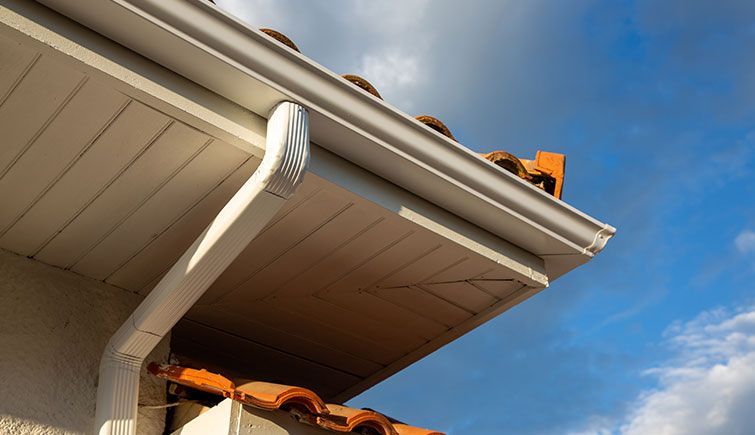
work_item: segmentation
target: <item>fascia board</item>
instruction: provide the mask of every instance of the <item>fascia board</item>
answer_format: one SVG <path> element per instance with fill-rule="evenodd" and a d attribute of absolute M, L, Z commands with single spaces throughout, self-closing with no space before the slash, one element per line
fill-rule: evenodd
<path fill-rule="evenodd" d="M 360 90 L 336 75 L 203 0 L 101 0 L 86 2 L 72 2 L 65 0 L 37 0 L 44 4 L 203 86 L 259 114 L 264 114 L 277 102 L 288 98 L 310 108 L 313 142 L 427 200 L 537 255 L 574 255 L 588 259 L 603 248 L 615 229 L 546 194 L 480 157 L 471 151 L 433 131 L 386 103 Z"/>

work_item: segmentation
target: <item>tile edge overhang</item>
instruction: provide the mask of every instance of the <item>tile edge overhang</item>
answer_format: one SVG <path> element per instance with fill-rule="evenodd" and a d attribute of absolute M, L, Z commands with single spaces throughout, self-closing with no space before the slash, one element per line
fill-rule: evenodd
<path fill-rule="evenodd" d="M 492 233 L 537 255 L 548 256 L 574 256 L 588 259 L 600 251 L 615 232 L 614 228 L 595 219 L 517 178 L 468 149 L 432 130 L 386 103 L 358 89 L 340 77 L 203 0 L 100 0 L 86 3 L 61 0 L 37 0 L 43 4 L 232 101 L 257 113 L 264 113 L 283 98 L 295 100 L 308 107 L 312 112 L 313 141 L 348 160 L 457 215 Z"/>

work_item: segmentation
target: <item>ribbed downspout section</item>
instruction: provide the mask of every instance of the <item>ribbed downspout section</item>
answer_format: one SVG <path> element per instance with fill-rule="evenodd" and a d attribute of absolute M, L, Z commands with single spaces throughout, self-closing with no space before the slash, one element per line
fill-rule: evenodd
<path fill-rule="evenodd" d="M 284 102 L 274 108 L 268 120 L 265 156 L 257 170 L 226 205 L 212 222 L 175 264 L 109 341 L 101 361 L 94 431 L 100 435 L 131 435 L 135 433 L 136 425 L 140 369 L 144 359 L 158 343 L 248 244 L 276 214 L 302 181 L 309 160 L 309 139 L 308 116 L 306 109 L 294 103 Z"/>

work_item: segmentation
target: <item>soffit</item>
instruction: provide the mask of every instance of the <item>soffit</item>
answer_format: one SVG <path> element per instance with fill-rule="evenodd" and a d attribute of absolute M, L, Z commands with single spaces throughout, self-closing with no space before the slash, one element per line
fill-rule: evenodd
<path fill-rule="evenodd" d="M 285 208 L 239 256 L 188 313 L 173 332 L 174 353 L 195 364 L 232 370 L 238 377 L 262 377 L 304 385 L 332 398 L 356 387 L 363 389 L 376 377 L 394 371 L 447 343 L 450 332 L 460 335 L 523 295 L 544 288 L 525 285 L 526 276 L 464 247 L 432 231 L 311 174 Z M 408 354 L 411 360 L 398 364 Z"/>

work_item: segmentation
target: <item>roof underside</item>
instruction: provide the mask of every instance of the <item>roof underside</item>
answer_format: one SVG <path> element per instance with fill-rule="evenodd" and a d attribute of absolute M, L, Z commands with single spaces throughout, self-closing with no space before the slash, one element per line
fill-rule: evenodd
<path fill-rule="evenodd" d="M 328 400 L 345 400 L 547 286 L 542 260 L 313 145 L 312 170 L 295 196 L 217 281 L 173 331 L 173 350 L 187 363 L 237 375 L 309 387 Z M 264 121 L 249 112 L 246 126 L 224 117 L 201 116 L 209 109 L 193 100 L 169 101 L 176 95 L 163 89 L 148 94 L 142 90 L 152 82 L 139 75 L 136 86 L 54 49 L 5 25 L 0 32 L 0 129 L 4 134 L 0 163 L 0 247 L 141 294 L 146 294 L 257 167 Z M 238 113 L 239 107 L 218 98 L 211 113 Z M 184 95 L 202 93 L 186 84 Z"/>
<path fill-rule="evenodd" d="M 329 398 L 349 389 L 427 344 L 441 339 L 450 330 L 533 289 L 520 281 L 521 277 L 507 268 L 410 221 L 316 177 L 310 176 L 278 217 L 248 247 L 213 285 L 179 325 L 174 336 L 174 352 L 196 358 L 198 345 L 203 364 L 234 373 L 241 377 L 255 373 L 257 379 L 291 382 L 308 387 Z"/>

